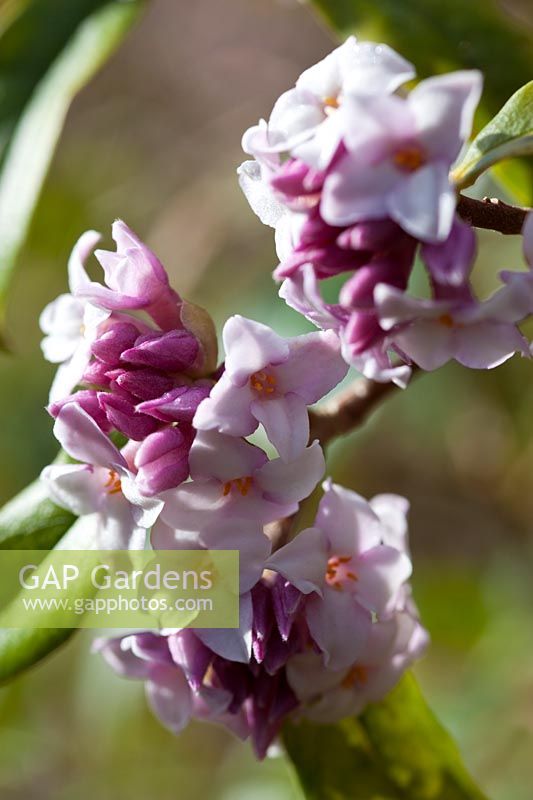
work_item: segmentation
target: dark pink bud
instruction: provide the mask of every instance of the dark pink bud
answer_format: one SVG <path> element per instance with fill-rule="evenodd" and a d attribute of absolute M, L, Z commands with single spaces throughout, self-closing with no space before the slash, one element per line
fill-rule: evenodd
<path fill-rule="evenodd" d="M 320 192 L 324 181 L 325 173 L 314 170 L 302 161 L 295 159 L 289 159 L 280 168 L 276 173 L 275 177 L 271 180 L 271 184 L 274 189 L 284 195 L 289 199 L 296 198 L 302 198 L 309 195 L 314 195 Z"/>
<path fill-rule="evenodd" d="M 47 410 L 53 418 L 56 418 L 63 407 L 68 403 L 75 402 L 80 405 L 82 409 L 88 413 L 94 420 L 103 432 L 109 432 L 112 427 L 100 405 L 97 392 L 92 390 L 81 390 L 69 396 L 48 406 Z"/>
<path fill-rule="evenodd" d="M 422 257 L 428 267 L 432 279 L 439 284 L 455 287 L 463 285 L 468 279 L 474 263 L 477 243 L 475 234 L 471 226 L 456 218 L 449 236 L 444 242 L 424 244 L 421 249 Z"/>
<path fill-rule="evenodd" d="M 117 369 L 113 375 L 112 389 L 116 387 L 132 396 L 140 400 L 151 401 L 169 392 L 174 383 L 171 378 L 157 371 L 149 369 Z"/>
<path fill-rule="evenodd" d="M 347 228 L 338 235 L 337 240 L 338 246 L 345 249 L 360 250 L 365 250 L 374 252 L 380 252 L 387 250 L 395 244 L 409 238 L 396 223 L 388 219 L 383 219 L 358 223 L 352 226 Z"/>
<path fill-rule="evenodd" d="M 352 354 L 357 355 L 365 351 L 382 339 L 384 333 L 378 322 L 375 312 L 371 311 L 360 311 L 352 314 L 345 330 L 345 337 L 346 341 L 351 347 Z"/>
<path fill-rule="evenodd" d="M 122 361 L 141 366 L 145 366 L 164 371 L 177 372 L 185 370 L 193 365 L 199 352 L 199 343 L 194 335 L 184 330 L 175 330 L 160 335 L 156 334 L 147 334 L 137 339 L 135 346 L 122 353 Z"/>
<path fill-rule="evenodd" d="M 187 479 L 189 472 L 188 456 L 195 432 L 189 425 L 179 428 L 168 428 L 153 433 L 145 439 L 137 451 L 134 462 L 138 470 L 136 482 L 139 489 L 144 495 L 152 496 L 175 487 Z"/>
<path fill-rule="evenodd" d="M 104 331 L 92 345 L 92 352 L 99 360 L 111 366 L 118 365 L 122 352 L 132 347 L 139 336 L 139 332 L 135 325 L 121 322 L 112 325 Z"/>
<path fill-rule="evenodd" d="M 191 423 L 198 406 L 210 393 L 211 385 L 196 385 L 192 386 L 184 386 L 173 389 L 157 399 L 142 403 L 137 406 L 137 410 L 150 415 L 163 422 L 184 422 Z"/>
<path fill-rule="evenodd" d="M 283 641 L 287 641 L 289 637 L 296 614 L 303 600 L 301 592 L 279 575 L 278 575 L 272 586 L 272 604 L 278 631 Z"/>
<path fill-rule="evenodd" d="M 110 379 L 108 375 L 109 365 L 94 358 L 90 363 L 83 374 L 82 381 L 85 384 L 93 385 L 101 387 L 108 387 L 110 383 Z"/>
<path fill-rule="evenodd" d="M 122 433 L 128 438 L 138 441 L 142 441 L 147 436 L 158 428 L 158 422 L 153 418 L 137 412 L 134 405 L 125 398 L 116 395 L 111 393 L 99 392 L 98 397 L 99 404 L 106 415 L 108 421 L 114 428 Z"/>

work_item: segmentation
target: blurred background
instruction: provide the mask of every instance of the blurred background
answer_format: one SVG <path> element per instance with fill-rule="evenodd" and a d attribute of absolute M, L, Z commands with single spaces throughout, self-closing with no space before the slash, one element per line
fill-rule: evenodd
<path fill-rule="evenodd" d="M 108 64 L 74 102 L 38 207 L 11 294 L 8 320 L 13 356 L 0 355 L 0 503 L 32 481 L 56 453 L 50 420 L 44 410 L 53 370 L 40 356 L 38 316 L 44 305 L 66 289 L 66 262 L 72 244 L 83 230 L 94 227 L 109 236 L 111 221 L 120 216 L 157 251 L 179 293 L 207 307 L 219 324 L 236 311 L 275 326 L 284 335 L 304 332 L 306 324 L 280 301 L 270 274 L 275 262 L 272 232 L 260 224 L 239 192 L 234 170 L 243 158 L 239 140 L 245 128 L 268 113 L 274 100 L 307 67 L 334 47 L 333 37 L 305 7 L 292 0 L 153 0 L 141 21 Z M 496 371 L 475 373 L 453 365 L 417 379 L 405 392 L 393 395 L 364 428 L 331 449 L 329 469 L 334 478 L 366 495 L 395 491 L 410 498 L 415 595 L 433 642 L 429 652 L 416 671 L 429 702 L 460 744 L 466 764 L 494 800 L 531 800 L 533 781 L 533 595 L 532 587 L 533 455 L 533 383 L 531 363 L 516 358 Z M 120 680 L 89 650 L 91 638 L 81 634 L 42 665 L 0 692 L 0 798 L 7 800 L 127 800 L 184 798 L 191 800 L 298 800 L 301 796 L 289 767 L 281 756 L 256 764 L 249 748 L 213 726 L 193 726 L 177 739 L 161 728 L 146 708 L 141 685 Z M 483 294 L 494 288 L 497 270 L 521 265 L 520 241 L 488 233 L 481 236 L 476 281 Z"/>

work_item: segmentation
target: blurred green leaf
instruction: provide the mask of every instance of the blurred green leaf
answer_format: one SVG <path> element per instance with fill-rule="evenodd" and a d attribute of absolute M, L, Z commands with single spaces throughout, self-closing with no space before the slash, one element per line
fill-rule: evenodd
<path fill-rule="evenodd" d="M 33 211 L 70 103 L 75 95 L 91 78 L 116 48 L 143 8 L 146 0 L 12 0 L 0 6 L 0 318 L 5 315 L 6 293 L 17 258 L 25 239 Z"/>
<path fill-rule="evenodd" d="M 76 632 L 72 629 L 65 629 L 43 628 L 41 629 L 0 629 L 0 684 L 8 682 L 44 658 L 55 650 Z"/>
<path fill-rule="evenodd" d="M 466 772 L 455 744 L 428 707 L 412 675 L 407 674 L 396 688 L 381 702 L 370 706 L 361 717 L 344 720 L 336 725 L 313 725 L 307 722 L 285 725 L 283 739 L 288 753 L 294 764 L 307 797 L 313 800 L 445 800 L 484 800 L 484 796 Z"/>
<path fill-rule="evenodd" d="M 76 520 L 76 516 L 69 511 L 58 506 L 50 500 L 45 485 L 38 479 L 19 493 L 0 509 L 0 550 L 14 549 L 19 550 L 48 550 L 54 547 Z M 54 460 L 54 464 L 72 463 L 72 460 L 62 449 Z"/>
<path fill-rule="evenodd" d="M 37 480 L 21 492 L 0 510 L 0 549 L 41 549 L 45 550 L 53 548 L 74 522 L 76 518 L 72 513 L 54 504 L 47 495 L 45 486 Z"/>
<path fill-rule="evenodd" d="M 309 0 L 322 14 L 333 28 L 343 36 L 353 33 L 362 38 L 386 42 L 414 63 L 421 78 L 451 70 L 465 68 L 478 68 L 485 74 L 485 85 L 478 118 L 478 126 L 486 124 L 533 73 L 533 46 L 524 25 L 521 29 L 505 7 L 492 0 L 449 0 L 445 3 L 440 0 L 323 0 Z M 514 161 L 511 166 L 498 169 L 498 176 L 507 187 L 517 192 L 520 202 L 530 203 L 533 194 L 531 167 Z"/>
<path fill-rule="evenodd" d="M 462 160 L 452 173 L 453 179 L 460 189 L 470 186 L 485 171 L 504 159 L 533 154 L 533 81 L 530 81 L 513 95 L 493 119 L 483 128 L 470 145 Z"/>

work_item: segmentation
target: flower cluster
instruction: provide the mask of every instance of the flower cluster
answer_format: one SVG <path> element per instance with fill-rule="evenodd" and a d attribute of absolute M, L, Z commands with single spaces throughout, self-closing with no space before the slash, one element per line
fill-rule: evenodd
<path fill-rule="evenodd" d="M 331 329 L 285 339 L 263 324 L 235 315 L 223 327 L 225 362 L 217 367 L 215 337 L 209 316 L 176 295 L 158 258 L 120 221 L 112 229 L 118 252 L 95 252 L 105 274 L 105 286 L 89 280 L 84 264 L 97 240 L 93 231 L 83 235 L 69 263 L 70 294 L 61 296 L 43 312 L 44 354 L 59 365 L 48 410 L 55 419 L 54 434 L 74 463 L 48 465 L 41 475 L 53 499 L 79 516 L 78 531 L 93 538 L 76 541 L 76 547 L 239 550 L 240 626 L 236 629 L 192 629 L 139 633 L 98 643 L 98 648 L 120 673 L 145 680 L 152 708 L 172 730 L 180 731 L 192 716 L 221 722 L 242 737 L 250 736 L 258 755 L 262 758 L 289 713 L 326 721 L 359 712 L 365 704 L 382 696 L 423 649 L 427 638 L 419 622 L 408 584 L 411 568 L 406 531 L 407 502 L 400 497 L 383 495 L 370 501 L 327 481 L 314 525 L 280 548 L 267 534 L 269 524 L 293 516 L 322 479 L 326 465 L 320 443 L 310 440 L 308 408 L 332 390 L 348 372 L 337 333 Z M 272 458 L 250 438 L 260 426 L 277 454 Z"/>
<path fill-rule="evenodd" d="M 275 227 L 279 265 L 273 275 L 283 281 L 280 292 L 285 301 L 319 327 L 339 333 L 345 360 L 371 379 L 406 385 L 413 364 L 430 371 L 453 359 L 470 368 L 493 368 L 517 352 L 529 356 L 529 348 L 517 324 L 533 311 L 531 273 L 502 273 L 503 287 L 486 301 L 477 300 L 470 279 L 476 251 L 476 233 L 456 214 L 457 194 L 449 173 L 471 131 L 473 115 L 481 93 L 482 79 L 478 71 L 461 71 L 424 80 L 408 93 L 403 85 L 414 76 L 414 67 L 385 45 L 358 42 L 352 37 L 320 62 L 303 73 L 294 86 L 277 100 L 269 119 L 249 129 L 243 137 L 243 149 L 255 158 L 239 167 L 240 182 L 252 208 L 264 223 Z M 414 298 L 406 291 L 417 255 L 426 268 L 432 297 Z M 347 276 L 335 304 L 324 301 L 319 282 L 340 274 Z M 523 233 L 531 240 L 533 228 L 531 221 Z"/>
<path fill-rule="evenodd" d="M 222 723 L 243 739 L 250 737 L 258 757 L 263 757 L 288 715 L 329 723 L 359 712 L 370 702 L 378 700 L 393 687 L 405 669 L 424 652 L 428 638 L 418 619 L 408 583 L 412 565 L 407 550 L 406 523 L 407 502 L 402 498 L 390 495 L 377 496 L 369 503 L 357 494 L 327 481 L 314 526 L 301 532 L 291 542 L 270 555 L 270 541 L 248 521 L 236 520 L 207 528 L 198 536 L 158 520 L 151 535 L 154 547 L 180 547 L 239 548 L 241 553 L 241 581 L 240 628 L 236 630 L 188 630 L 136 634 L 96 642 L 96 648 L 121 675 L 145 681 L 149 703 L 165 725 L 175 732 L 181 731 L 192 717 Z"/>

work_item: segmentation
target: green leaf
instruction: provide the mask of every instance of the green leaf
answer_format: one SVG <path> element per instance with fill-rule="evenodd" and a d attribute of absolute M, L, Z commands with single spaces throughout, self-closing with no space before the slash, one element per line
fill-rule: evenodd
<path fill-rule="evenodd" d="M 50 500 L 45 486 L 40 480 L 36 480 L 23 490 L 0 509 L 0 550 L 48 550 L 53 548 L 72 525 L 77 518 L 71 512 L 58 506 Z M 60 451 L 53 464 L 74 463 L 64 451 Z"/>
<path fill-rule="evenodd" d="M 513 93 L 518 90 L 533 72 L 533 49 L 525 26 L 520 27 L 502 4 L 492 0 L 400 0 L 309 0 L 322 14 L 333 28 L 344 37 L 353 32 L 362 39 L 386 42 L 415 64 L 419 78 L 457 69 L 470 68 L 480 69 L 485 75 L 485 87 L 477 119 L 478 129 L 493 117 Z M 533 192 L 530 167 L 518 161 L 499 170 L 499 175 L 510 188 L 519 190 L 518 201 L 530 204 Z"/>
<path fill-rule="evenodd" d="M 54 651 L 70 638 L 76 631 L 72 629 L 62 629 L 0 629 L 0 684 L 7 683 Z"/>
<path fill-rule="evenodd" d="M 72 513 L 54 504 L 48 497 L 44 485 L 39 481 L 35 481 L 4 506 L 0 511 L 0 550 L 5 549 L 29 550 L 36 549 L 41 549 L 45 550 L 53 548 L 74 522 L 76 518 Z"/>
<path fill-rule="evenodd" d="M 361 717 L 344 720 L 335 725 L 316 725 L 306 722 L 284 726 L 283 740 L 288 753 L 293 762 L 307 797 L 311 800 L 487 800 L 463 766 L 457 747 L 426 704 L 413 676 L 408 674 L 382 702 L 370 706 Z"/>
<path fill-rule="evenodd" d="M 12 0 L 0 6 L 0 320 L 5 315 L 6 293 L 18 255 L 25 241 L 32 214 L 69 106 L 74 96 L 91 78 L 116 48 L 144 6 L 144 0 Z"/>
<path fill-rule="evenodd" d="M 472 185 L 481 174 L 502 160 L 533 154 L 533 80 L 516 92 L 490 122 L 481 131 L 470 145 L 461 162 L 454 171 L 452 176 L 458 187 L 462 189 Z"/>

